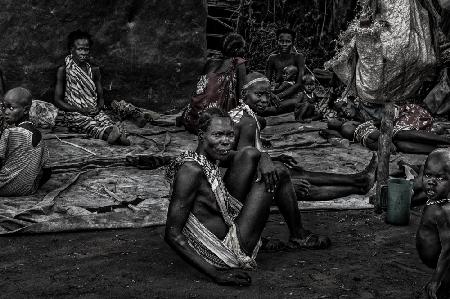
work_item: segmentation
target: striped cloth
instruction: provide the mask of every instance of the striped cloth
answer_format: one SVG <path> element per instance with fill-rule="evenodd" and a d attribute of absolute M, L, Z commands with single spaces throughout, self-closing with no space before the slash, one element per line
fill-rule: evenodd
<path fill-rule="evenodd" d="M 93 80 L 92 67 L 87 63 L 87 72 L 86 72 L 76 64 L 72 57 L 72 55 L 68 55 L 65 59 L 66 69 L 66 78 L 65 97 L 65 101 L 69 104 L 75 107 L 95 110 L 97 107 L 97 94 L 95 82 Z"/>
<path fill-rule="evenodd" d="M 0 158 L 1 162 L 0 175 L 0 196 L 19 196 L 32 194 L 37 190 L 39 183 L 39 174 L 48 161 L 49 157 L 48 150 L 43 140 L 34 148 L 32 144 L 32 139 L 33 133 L 25 128 L 19 127 L 13 127 L 4 130 L 0 139 Z"/>
<path fill-rule="evenodd" d="M 91 116 L 87 116 L 77 112 L 68 112 L 60 113 L 63 117 L 64 123 L 70 130 L 75 132 L 84 133 L 93 138 L 106 140 L 105 132 L 108 128 L 112 128 L 115 124 L 105 112 L 101 111 L 98 114 L 92 117 Z"/>
<path fill-rule="evenodd" d="M 97 100 L 97 95 L 96 86 L 93 80 L 92 70 L 91 66 L 87 63 L 87 73 L 76 64 L 71 55 L 68 55 L 65 60 L 66 66 L 66 77 L 65 100 L 67 103 L 75 107 L 86 109 L 96 110 L 98 105 Z M 70 112 L 60 113 L 63 117 L 65 123 L 67 127 L 76 132 L 85 133 L 94 138 L 101 139 L 106 139 L 105 131 L 115 125 L 111 118 L 102 111 L 100 111 L 97 115 L 93 116 L 84 115 L 78 112 Z"/>

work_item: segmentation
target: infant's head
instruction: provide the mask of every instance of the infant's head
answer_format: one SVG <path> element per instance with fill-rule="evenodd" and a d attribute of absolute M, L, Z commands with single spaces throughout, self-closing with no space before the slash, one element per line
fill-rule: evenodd
<path fill-rule="evenodd" d="M 315 89 L 315 78 L 311 74 L 307 74 L 302 77 L 303 87 L 304 85 L 304 90 L 309 93 L 313 92 Z"/>
<path fill-rule="evenodd" d="M 283 81 L 295 81 L 297 76 L 298 70 L 296 66 L 290 65 L 291 66 L 286 66 L 283 70 Z"/>
<path fill-rule="evenodd" d="M 430 201 L 434 201 L 443 199 L 448 198 L 450 191 L 450 149 L 437 149 L 430 153 L 425 163 L 422 181 L 425 194 Z"/>

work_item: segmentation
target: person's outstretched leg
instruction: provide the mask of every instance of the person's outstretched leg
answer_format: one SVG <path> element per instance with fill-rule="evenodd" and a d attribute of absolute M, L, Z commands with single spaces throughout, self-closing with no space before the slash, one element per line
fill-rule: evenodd
<path fill-rule="evenodd" d="M 398 151 L 406 153 L 415 154 L 427 154 L 431 153 L 435 148 L 436 150 L 436 145 L 420 143 L 416 142 L 406 141 L 401 141 L 395 140 L 394 143 Z"/>
<path fill-rule="evenodd" d="M 281 101 L 279 107 L 269 106 L 262 114 L 262 116 L 269 116 L 278 115 L 290 112 L 294 112 L 296 104 L 299 100 L 296 98 L 289 98 L 291 99 L 286 99 Z"/>
<path fill-rule="evenodd" d="M 327 140 L 331 138 L 344 138 L 340 133 L 339 131 L 328 129 L 323 129 L 319 131 L 319 135 L 323 138 Z"/>
<path fill-rule="evenodd" d="M 293 180 L 299 179 L 303 179 L 308 181 L 311 185 L 320 186 L 340 186 L 344 185 L 348 186 L 352 186 L 360 188 L 367 188 L 367 185 L 370 184 L 372 178 L 371 174 L 375 172 L 377 165 L 377 158 L 375 154 L 373 154 L 371 160 L 367 166 L 364 170 L 358 173 L 352 174 L 343 174 L 331 173 L 308 171 L 300 167 L 296 166 L 290 168 L 291 175 Z"/>
<path fill-rule="evenodd" d="M 291 234 L 291 241 L 296 242 L 303 247 L 316 248 L 328 247 L 329 240 L 320 237 L 304 230 L 302 224 L 294 189 L 291 182 L 289 173 L 285 166 L 277 162 L 277 169 L 280 179 L 275 193 L 268 193 L 264 183 L 254 181 L 260 154 L 255 148 L 247 148 L 238 152 L 235 157 L 225 176 L 224 182 L 231 195 L 235 197 L 243 203 L 243 207 L 235 222 L 238 228 L 241 245 L 242 249 L 248 253 L 252 252 L 259 240 L 268 219 L 271 205 L 274 199 L 287 223 Z"/>
<path fill-rule="evenodd" d="M 409 141 L 414 140 L 414 142 L 419 143 L 435 145 L 441 144 L 444 145 L 450 145 L 450 139 L 433 133 L 424 131 L 407 130 L 405 131 L 400 131 L 395 135 L 395 139 L 398 141 Z"/>
<path fill-rule="evenodd" d="M 304 247 L 313 249 L 326 248 L 330 246 L 331 242 L 328 237 L 322 237 L 314 234 L 304 229 L 301 218 L 296 195 L 289 171 L 283 163 L 276 162 L 275 164 L 279 178 L 278 185 L 274 195 L 275 202 L 279 209 L 289 229 L 290 234 L 289 241 L 290 245 L 294 247 Z"/>
<path fill-rule="evenodd" d="M 302 196 L 301 190 L 296 190 L 297 196 L 299 201 L 327 201 L 347 196 L 354 194 L 365 194 L 369 191 L 363 191 L 364 189 L 359 187 L 353 186 L 316 186 L 312 185 L 309 190 L 309 194 L 305 196 Z"/>

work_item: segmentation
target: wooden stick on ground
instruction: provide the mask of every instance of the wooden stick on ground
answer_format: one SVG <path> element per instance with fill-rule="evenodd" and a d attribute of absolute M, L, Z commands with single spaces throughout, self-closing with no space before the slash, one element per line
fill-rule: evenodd
<path fill-rule="evenodd" d="M 376 199 L 374 207 L 376 213 L 381 213 L 381 187 L 387 184 L 389 176 L 389 170 L 390 152 L 392 141 L 393 124 L 394 116 L 394 106 L 393 102 L 386 102 L 384 108 L 384 114 L 381 125 L 380 130 L 380 134 L 378 148 L 378 163 L 377 176 L 376 195 Z"/>
<path fill-rule="evenodd" d="M 60 141 L 62 143 L 64 143 L 80 149 L 85 151 L 91 154 L 92 155 L 96 156 L 96 153 L 93 152 L 79 145 L 69 142 L 61 140 L 58 136 L 55 135 L 56 139 Z"/>

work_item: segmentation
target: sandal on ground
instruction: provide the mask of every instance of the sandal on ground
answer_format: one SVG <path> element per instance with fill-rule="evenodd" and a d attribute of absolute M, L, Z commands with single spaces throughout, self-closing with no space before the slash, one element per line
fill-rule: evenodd
<path fill-rule="evenodd" d="M 328 237 L 322 236 L 317 235 L 310 232 L 307 232 L 307 236 L 306 237 L 302 239 L 298 239 L 290 238 L 290 239 L 287 245 L 291 249 L 325 249 L 331 246 L 331 241 Z"/>
<path fill-rule="evenodd" d="M 260 250 L 264 252 L 276 252 L 281 251 L 287 248 L 287 244 L 284 242 L 278 239 L 261 238 L 262 243 L 261 248 Z"/>

